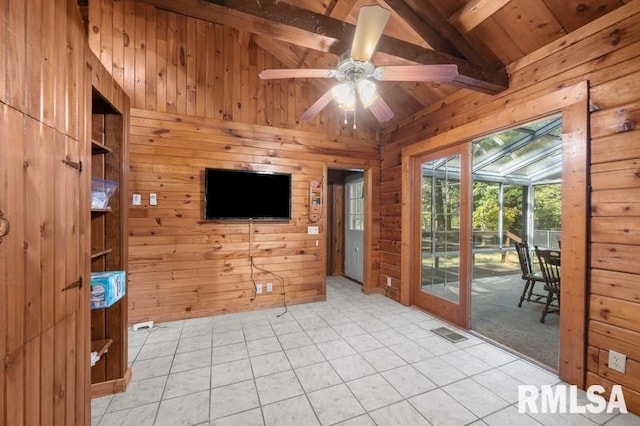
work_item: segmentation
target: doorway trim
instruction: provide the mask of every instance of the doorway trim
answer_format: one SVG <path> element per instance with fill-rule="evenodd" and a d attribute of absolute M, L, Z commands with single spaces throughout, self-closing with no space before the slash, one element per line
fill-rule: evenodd
<path fill-rule="evenodd" d="M 560 308 L 559 378 L 565 381 L 585 388 L 586 346 L 587 260 L 588 202 L 588 180 L 589 86 L 587 80 L 511 106 L 404 148 L 402 152 L 402 224 L 410 224 L 415 222 L 413 207 L 415 190 L 415 157 L 447 147 L 464 143 L 487 134 L 507 129 L 521 123 L 535 120 L 556 113 L 562 113 L 562 161 L 563 165 L 562 180 L 563 189 L 562 206 L 563 239 L 562 244 L 562 269 L 561 273 L 563 302 Z M 401 304 L 414 305 L 412 286 L 416 279 L 411 250 L 416 246 L 413 226 L 403 226 L 401 239 Z"/>
<path fill-rule="evenodd" d="M 379 192 L 373 187 L 374 182 L 379 182 L 379 168 L 360 164 L 332 164 L 328 165 L 325 163 L 323 173 L 323 191 L 325 195 L 323 197 L 323 216 L 322 223 L 325 230 L 330 225 L 328 222 L 328 173 L 329 169 L 336 170 L 355 170 L 362 171 L 364 179 L 364 212 L 365 216 L 364 220 L 363 243 L 363 273 L 362 292 L 366 294 L 375 293 L 383 293 L 378 288 L 374 279 L 374 273 L 373 269 L 374 261 L 374 249 L 373 244 L 377 239 L 379 233 L 374 226 L 373 214 L 374 212 L 373 206 L 374 196 Z M 323 254 L 324 264 L 326 264 L 326 258 L 329 245 L 327 239 L 328 232 L 324 232 L 323 247 Z M 324 274 L 325 280 L 324 292 L 326 296 L 326 266 Z"/>

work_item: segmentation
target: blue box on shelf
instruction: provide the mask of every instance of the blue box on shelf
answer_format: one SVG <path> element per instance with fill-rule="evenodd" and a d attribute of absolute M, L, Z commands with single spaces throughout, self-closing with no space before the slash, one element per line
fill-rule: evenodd
<path fill-rule="evenodd" d="M 95 272 L 91 274 L 91 309 L 98 309 L 110 307 L 124 296 L 126 292 L 126 278 L 125 271 L 109 271 L 105 272 Z"/>

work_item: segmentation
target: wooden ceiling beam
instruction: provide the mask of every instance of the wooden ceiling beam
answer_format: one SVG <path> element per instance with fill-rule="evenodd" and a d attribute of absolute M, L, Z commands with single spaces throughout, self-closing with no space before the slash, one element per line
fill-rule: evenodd
<path fill-rule="evenodd" d="M 448 19 L 452 24 L 462 32 L 467 33 L 479 25 L 507 4 L 512 0 L 471 0 L 466 5 Z"/>
<path fill-rule="evenodd" d="M 385 2 L 427 42 L 436 50 L 456 57 L 465 58 L 471 62 L 484 65 L 488 65 L 488 61 L 483 57 L 470 45 L 457 28 L 447 21 L 433 5 L 430 1 L 424 0 L 417 2 L 410 0 L 385 0 Z"/>
<path fill-rule="evenodd" d="M 144 0 L 146 4 L 151 4 L 159 8 L 229 26 L 316 50 L 330 52 L 339 55 L 347 51 L 351 45 L 345 41 L 352 40 L 355 26 L 336 19 L 295 7 L 276 0 L 263 0 L 259 2 L 242 0 L 215 0 L 209 1 L 187 0 Z M 491 94 L 499 93 L 508 87 L 508 77 L 505 71 L 494 71 L 453 56 L 430 49 L 425 49 L 415 45 L 383 35 L 378 44 L 377 50 L 421 64 L 442 64 L 449 63 L 456 64 L 460 75 L 452 84 L 473 90 Z"/>
<path fill-rule="evenodd" d="M 248 2 L 244 0 L 206 0 L 216 4 L 282 24 L 288 27 L 292 26 L 316 34 L 322 34 L 338 41 L 332 45 L 333 48 L 347 46 L 346 51 L 349 47 L 345 40 L 352 40 L 355 29 L 354 25 L 303 9 L 298 8 L 276 0 L 263 0 L 259 2 Z M 508 78 L 506 72 L 492 70 L 451 55 L 434 50 L 422 48 L 410 43 L 383 35 L 378 44 L 377 50 L 421 64 L 435 64 L 452 63 L 458 65 L 459 77 L 451 83 L 473 90 L 493 94 L 503 91 L 508 87 Z"/>
<path fill-rule="evenodd" d="M 342 54 L 347 47 L 339 40 L 318 32 L 286 25 L 250 14 L 218 5 L 211 2 L 198 0 L 139 0 L 143 3 L 149 4 L 161 9 L 187 16 L 261 35 L 285 42 L 316 50 L 333 53 L 337 55 Z"/>

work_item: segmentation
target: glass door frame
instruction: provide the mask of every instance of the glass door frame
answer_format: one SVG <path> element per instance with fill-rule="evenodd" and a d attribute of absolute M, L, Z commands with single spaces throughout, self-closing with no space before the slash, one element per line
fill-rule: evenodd
<path fill-rule="evenodd" d="M 413 175 L 415 171 L 413 158 L 460 141 L 468 141 L 487 134 L 558 113 L 562 113 L 562 162 L 563 166 L 562 177 L 563 192 L 562 209 L 563 238 L 562 245 L 562 303 L 560 309 L 559 377 L 568 383 L 575 384 L 584 389 L 586 382 L 587 360 L 588 282 L 589 222 L 590 218 L 588 185 L 589 181 L 589 81 L 582 81 L 575 84 L 546 92 L 538 96 L 519 98 L 517 94 L 511 95 L 509 107 L 504 107 L 504 98 L 497 99 L 493 111 L 483 104 L 482 113 L 470 112 L 468 120 L 448 130 L 404 146 L 402 150 L 402 223 L 411 225 L 415 191 Z M 412 253 L 413 226 L 401 226 L 401 284 L 400 302 L 406 305 L 414 304 L 411 285 L 414 274 Z"/>
<path fill-rule="evenodd" d="M 469 328 L 470 314 L 471 258 L 471 180 L 472 173 L 471 164 L 471 142 L 461 144 L 430 152 L 411 158 L 412 199 L 421 200 L 421 182 L 422 178 L 421 165 L 425 162 L 460 154 L 460 223 L 459 280 L 459 295 L 457 303 L 439 296 L 428 293 L 421 290 L 422 243 L 421 208 L 421 203 L 417 202 L 412 204 L 410 226 L 406 227 L 410 230 L 410 247 L 412 269 L 411 280 L 411 288 L 413 303 L 417 306 L 461 327 Z"/>

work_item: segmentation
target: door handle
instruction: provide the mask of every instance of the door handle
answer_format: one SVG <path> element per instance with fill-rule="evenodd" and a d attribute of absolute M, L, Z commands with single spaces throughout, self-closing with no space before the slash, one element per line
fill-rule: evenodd
<path fill-rule="evenodd" d="M 5 218 L 4 217 L 3 213 L 0 209 L 0 243 L 2 243 L 2 238 L 6 236 L 10 231 L 10 225 L 9 221 Z"/>

